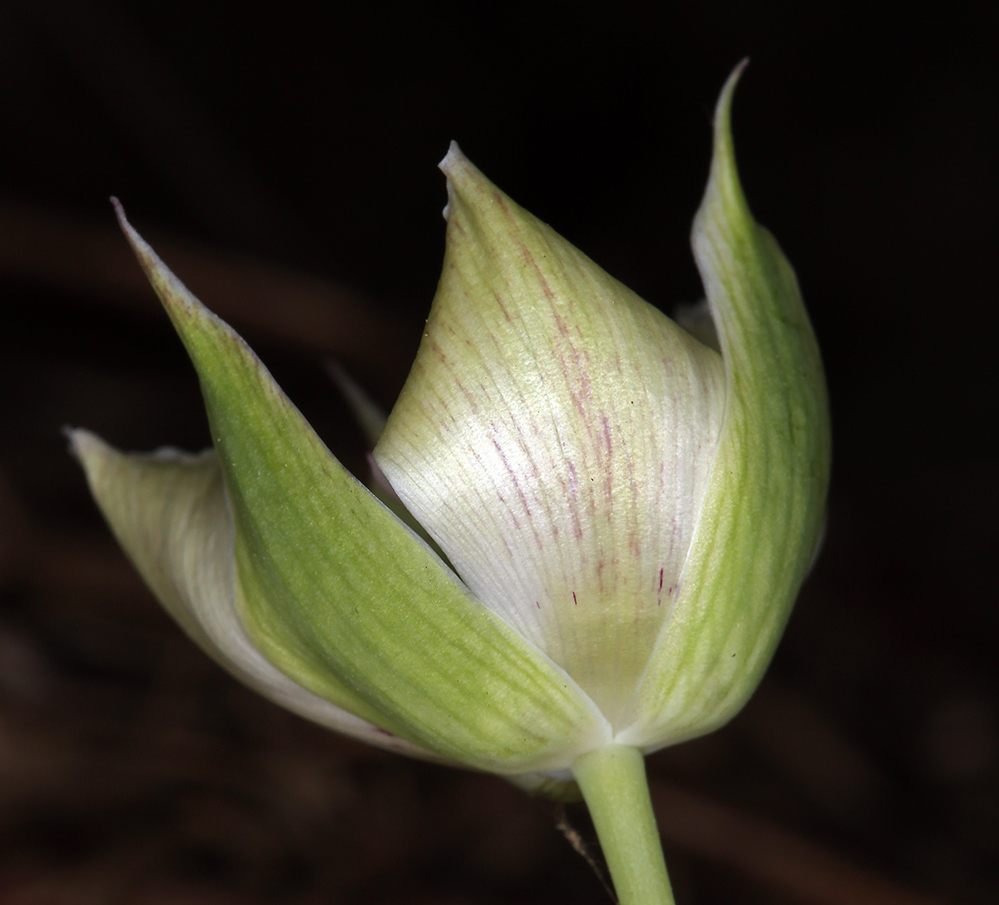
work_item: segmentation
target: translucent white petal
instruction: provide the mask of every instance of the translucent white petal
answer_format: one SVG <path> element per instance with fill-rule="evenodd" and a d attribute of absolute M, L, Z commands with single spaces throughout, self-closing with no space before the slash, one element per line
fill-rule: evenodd
<path fill-rule="evenodd" d="M 251 642 L 239 620 L 234 603 L 233 554 L 233 524 L 215 451 L 194 455 L 164 449 L 150 455 L 124 455 L 87 430 L 68 431 L 73 451 L 82 463 L 92 491 L 119 542 L 164 607 L 199 646 L 230 673 L 271 700 L 312 721 L 377 746 L 413 756 L 443 762 L 449 761 L 364 721 L 298 685 L 268 662 Z"/>

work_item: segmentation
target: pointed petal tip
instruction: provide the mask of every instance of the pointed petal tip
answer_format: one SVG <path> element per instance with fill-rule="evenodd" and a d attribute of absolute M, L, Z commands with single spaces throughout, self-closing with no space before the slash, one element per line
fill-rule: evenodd
<path fill-rule="evenodd" d="M 116 196 L 111 196 L 110 201 L 113 207 L 120 227 L 124 233 L 138 256 L 145 267 L 144 253 L 148 255 L 153 254 L 152 250 L 131 225 L 128 220 L 121 202 Z"/>
<path fill-rule="evenodd" d="M 183 283 L 164 263 L 149 243 L 145 241 L 129 222 L 125 214 L 124 209 L 117 197 L 112 196 L 110 200 L 114 208 L 120 226 L 149 282 L 177 327 L 177 314 L 183 312 L 190 313 L 195 312 L 214 323 L 223 324 L 226 330 L 231 329 L 187 289 Z M 185 331 L 180 330 L 182 337 Z"/>
<path fill-rule="evenodd" d="M 448 152 L 438 165 L 438 168 L 447 175 L 449 175 L 449 171 L 456 165 L 467 161 L 467 159 L 461 150 L 457 142 L 452 140 L 449 145 Z"/>
<path fill-rule="evenodd" d="M 729 75 L 723 87 L 716 104 L 714 115 L 715 142 L 727 139 L 727 143 L 731 145 L 730 126 L 731 108 L 735 90 L 742 76 L 750 61 L 748 56 L 740 61 Z"/>
<path fill-rule="evenodd" d="M 452 140 L 447 153 L 437 166 L 444 173 L 447 178 L 448 201 L 442 212 L 444 219 L 448 220 L 450 210 L 454 194 L 454 188 L 452 182 L 452 178 L 456 170 L 460 168 L 463 164 L 467 164 L 467 159 L 462 152 L 456 141 Z"/>
<path fill-rule="evenodd" d="M 734 217 L 742 221 L 751 222 L 751 215 L 742 189 L 736 164 L 735 151 L 731 125 L 731 111 L 735 89 L 749 62 L 747 56 L 730 73 L 719 95 L 715 108 L 713 122 L 713 150 L 708 181 L 702 201 L 692 225 L 692 239 L 696 247 L 702 233 L 709 228 L 709 221 L 713 216 L 728 220 Z"/>
<path fill-rule="evenodd" d="M 103 440 L 95 434 L 83 428 L 75 428 L 65 425 L 61 429 L 62 434 L 66 437 L 69 443 L 69 453 L 83 464 L 89 457 L 91 453 L 105 446 Z"/>

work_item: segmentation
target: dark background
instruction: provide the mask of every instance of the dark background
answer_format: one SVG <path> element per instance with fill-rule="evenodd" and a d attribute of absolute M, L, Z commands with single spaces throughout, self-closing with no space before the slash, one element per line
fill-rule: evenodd
<path fill-rule="evenodd" d="M 499 780 L 399 759 L 325 733 L 252 696 L 203 657 L 161 613 L 110 539 L 65 448 L 61 425 L 86 425 L 125 449 L 206 445 L 208 436 L 192 370 L 112 221 L 112 193 L 182 279 L 247 337 L 337 454 L 363 470 L 363 442 L 322 368 L 335 355 L 389 407 L 407 372 L 434 289 L 443 250 L 444 179 L 434 168 L 453 137 L 487 176 L 664 311 L 701 293 L 687 238 L 708 170 L 711 108 L 728 71 L 746 54 L 752 59 L 735 99 L 734 132 L 745 189 L 757 217 L 774 231 L 797 270 L 825 356 L 833 405 L 835 461 L 826 550 L 803 593 L 770 673 L 748 709 L 720 733 L 650 757 L 656 807 L 679 903 L 989 903 L 999 899 L 999 620 L 995 588 L 996 434 L 996 30 L 985 5 L 844 8 L 840 3 L 687 4 L 679 10 L 607 4 L 364 6 L 349 13 L 284 4 L 259 12 L 232 3 L 0 2 L 0 902 L 338 902 L 380 903 L 603 902 L 608 896 L 557 826 L 593 845 L 585 813 L 532 800 Z"/>

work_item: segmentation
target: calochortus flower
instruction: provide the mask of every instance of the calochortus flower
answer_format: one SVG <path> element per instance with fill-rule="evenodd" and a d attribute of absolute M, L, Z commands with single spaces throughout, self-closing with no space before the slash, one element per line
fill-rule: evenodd
<path fill-rule="evenodd" d="M 738 181 L 728 123 L 735 73 L 718 101 L 711 177 L 692 234 L 716 341 L 704 343 L 647 304 L 496 188 L 453 146 L 440 166 L 448 180 L 445 265 L 415 365 L 374 449 L 374 462 L 407 511 L 399 518 L 335 460 L 245 343 L 186 290 L 121 216 L 122 226 L 198 370 L 215 449 L 195 457 L 167 450 L 146 456 L 122 455 L 88 432 L 72 431 L 72 443 L 111 528 L 163 605 L 199 645 L 238 678 L 303 716 L 385 748 L 505 775 L 526 786 L 556 791 L 576 781 L 592 811 L 622 903 L 671 900 L 644 777 L 643 754 L 723 725 L 746 702 L 769 662 L 819 538 L 829 467 L 829 423 L 820 357 L 792 270 L 772 237 L 752 220 Z M 447 559 L 406 522 L 414 520 Z"/>

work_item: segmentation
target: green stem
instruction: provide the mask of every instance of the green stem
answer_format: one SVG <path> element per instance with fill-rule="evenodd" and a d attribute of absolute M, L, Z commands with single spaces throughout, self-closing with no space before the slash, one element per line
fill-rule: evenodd
<path fill-rule="evenodd" d="M 659 836 L 652 808 L 642 753 L 636 748 L 615 744 L 581 755 L 573 765 L 572 770 L 587 804 L 607 862 L 620 905 L 674 905 Z"/>

